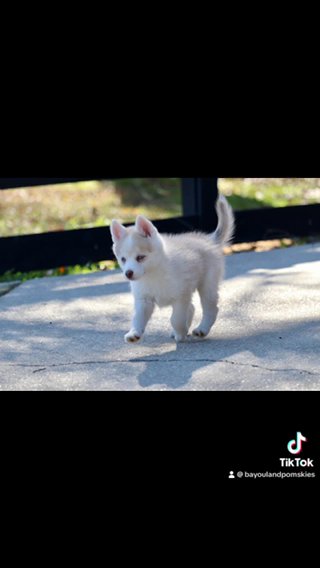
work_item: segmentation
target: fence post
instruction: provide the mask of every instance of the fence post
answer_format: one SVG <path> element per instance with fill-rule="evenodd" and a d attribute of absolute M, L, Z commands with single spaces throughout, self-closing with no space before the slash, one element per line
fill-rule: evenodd
<path fill-rule="evenodd" d="M 215 205 L 218 194 L 218 177 L 214 178 L 182 178 L 182 193 L 183 215 L 188 216 L 196 215 L 199 221 L 197 228 L 202 231 L 209 232 L 214 231 L 217 225 L 217 216 L 215 210 Z"/>

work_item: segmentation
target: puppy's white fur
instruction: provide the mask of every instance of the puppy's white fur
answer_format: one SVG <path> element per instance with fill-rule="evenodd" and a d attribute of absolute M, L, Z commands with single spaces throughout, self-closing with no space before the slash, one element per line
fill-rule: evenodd
<path fill-rule="evenodd" d="M 171 321 L 173 329 L 173 336 L 177 342 L 185 340 L 192 322 L 195 310 L 191 300 L 196 289 L 200 296 L 203 312 L 202 320 L 199 326 L 193 330 L 193 335 L 200 337 L 207 336 L 216 320 L 218 312 L 218 291 L 224 272 L 223 246 L 231 241 L 234 230 L 234 215 L 225 198 L 221 195 L 217 202 L 218 225 L 216 231 L 210 235 L 195 232 L 178 235 L 159 234 L 155 226 L 143 216 L 138 216 L 135 226 L 126 228 L 116 220 L 112 221 L 111 232 L 114 245 L 113 250 L 123 271 L 130 282 L 135 302 L 135 310 L 131 330 L 125 336 L 125 342 L 136 342 L 141 339 L 156 304 L 160 307 L 171 305 L 173 309 Z"/>

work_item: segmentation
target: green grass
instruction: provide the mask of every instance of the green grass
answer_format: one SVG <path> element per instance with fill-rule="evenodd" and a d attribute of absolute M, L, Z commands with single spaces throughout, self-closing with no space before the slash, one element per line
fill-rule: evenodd
<path fill-rule="evenodd" d="M 28 280 L 47 277 L 52 277 L 82 274 L 87 274 L 99 271 L 105 271 L 110 269 L 114 269 L 118 267 L 117 263 L 112 261 L 104 261 L 106 262 L 92 263 L 82 266 L 78 265 L 69 267 L 63 267 L 55 269 L 24 272 L 16 272 L 10 271 L 0 276 L 0 282 L 6 282 L 17 281 L 24 282 Z"/>
<path fill-rule="evenodd" d="M 0 192 L 0 237 L 15 235 L 35 234 L 45 232 L 70 230 L 80 228 L 88 228 L 105 226 L 110 224 L 112 218 L 118 218 L 123 222 L 131 222 L 139 214 L 144 214 L 156 219 L 167 218 L 181 214 L 180 182 L 178 178 L 161 179 L 127 180 L 107 181 L 96 181 L 62 185 L 19 189 L 4 191 Z"/>
<path fill-rule="evenodd" d="M 105 226 L 109 226 L 112 218 L 118 218 L 122 223 L 132 223 L 138 214 L 143 214 L 152 219 L 163 219 L 182 215 L 180 178 L 137 178 L 112 181 L 105 180 L 34 188 L 25 188 L 0 192 L 0 237 Z M 320 203 L 320 178 L 219 178 L 219 190 L 226 195 L 234 210 L 265 207 L 282 207 L 295 204 Z M 0 277 L 0 281 L 19 280 L 23 281 L 33 278 L 85 273 L 115 267 L 112 263 L 99 263 L 80 267 L 62 267 L 55 270 L 16 274 L 10 273 Z"/>
<path fill-rule="evenodd" d="M 221 178 L 219 181 L 220 190 L 229 197 L 230 203 L 236 210 L 252 208 L 267 207 L 284 207 L 290 205 L 295 205 L 316 203 L 320 203 L 320 178 L 248 178 L 244 179 L 232 178 Z"/>

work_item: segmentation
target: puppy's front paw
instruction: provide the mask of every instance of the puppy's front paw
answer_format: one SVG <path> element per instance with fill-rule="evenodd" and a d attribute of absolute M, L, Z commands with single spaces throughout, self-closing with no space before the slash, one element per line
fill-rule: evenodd
<path fill-rule="evenodd" d="M 180 334 L 176 332 L 174 332 L 173 335 L 173 337 L 177 343 L 183 342 L 187 340 L 187 336 L 185 335 Z"/>
<path fill-rule="evenodd" d="M 141 338 L 135 330 L 130 330 L 124 337 L 126 343 L 135 343 L 139 341 L 140 341 Z"/>

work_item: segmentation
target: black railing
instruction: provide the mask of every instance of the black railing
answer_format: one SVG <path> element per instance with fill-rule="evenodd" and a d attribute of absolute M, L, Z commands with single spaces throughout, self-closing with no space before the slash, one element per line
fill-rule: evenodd
<path fill-rule="evenodd" d="M 111 236 L 107 227 L 84 229 L 0 238 L 0 274 L 10 271 L 25 271 L 47 269 L 78 264 L 83 265 L 113 258 Z M 273 238 L 310 235 L 320 233 L 320 204 L 279 208 L 266 208 L 236 212 L 236 232 L 234 242 L 238 243 Z M 181 178 L 183 215 L 179 217 L 154 221 L 160 232 L 178 233 L 196 230 L 208 232 L 215 230 L 217 221 L 214 206 L 218 193 L 218 178 Z M 83 181 L 93 179 L 89 178 L 0 178 L 0 190 L 12 188 Z"/>

